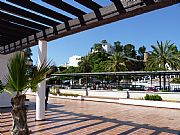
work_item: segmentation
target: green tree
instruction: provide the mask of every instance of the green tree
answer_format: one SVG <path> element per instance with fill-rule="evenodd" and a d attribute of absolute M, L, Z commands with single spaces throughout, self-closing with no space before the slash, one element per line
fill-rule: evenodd
<path fill-rule="evenodd" d="M 162 70 L 168 70 L 168 68 L 175 69 L 175 70 L 179 68 L 180 58 L 180 54 L 178 52 L 176 45 L 170 42 L 171 41 L 166 41 L 164 44 L 162 41 L 160 42 L 157 41 L 157 45 L 153 45 L 151 46 L 153 50 L 150 54 L 146 63 L 146 68 L 147 70 L 151 69 Z M 164 76 L 164 87 L 165 89 L 165 85 L 166 79 L 164 74 Z"/>
<path fill-rule="evenodd" d="M 102 44 L 98 43 L 95 43 L 93 47 L 94 50 L 98 52 L 104 51 L 103 50 Z"/>
<path fill-rule="evenodd" d="M 150 54 L 146 63 L 146 69 L 157 68 L 158 66 L 158 70 L 167 70 L 169 68 L 177 70 L 179 67 L 180 58 L 180 54 L 179 54 L 176 46 L 174 46 L 176 45 L 169 42 L 171 41 L 166 41 L 164 44 L 162 41 L 160 42 L 157 41 L 157 45 L 153 45 L 151 46 L 153 50 Z"/>
<path fill-rule="evenodd" d="M 92 64 L 89 58 L 89 56 L 84 56 L 86 57 L 83 57 L 81 61 L 79 63 L 79 71 L 85 73 L 91 72 L 92 68 Z"/>
<path fill-rule="evenodd" d="M 108 57 L 110 58 L 109 63 L 108 70 L 111 71 L 116 72 L 121 71 L 125 71 L 126 69 L 125 61 L 125 57 L 123 53 L 119 53 L 115 52 L 112 56 Z"/>
<path fill-rule="evenodd" d="M 116 41 L 115 43 L 114 41 L 114 51 L 117 52 L 123 52 L 123 44 L 122 46 L 120 41 Z"/>
<path fill-rule="evenodd" d="M 61 72 L 67 69 L 67 67 L 62 66 L 58 66 L 60 67 L 57 67 L 59 72 Z"/>
<path fill-rule="evenodd" d="M 108 63 L 109 65 L 108 61 L 101 61 L 100 63 L 96 64 L 94 64 L 92 72 L 106 72 L 107 71 Z"/>
<path fill-rule="evenodd" d="M 27 117 L 25 103 L 26 96 L 23 94 L 23 90 L 24 92 L 29 88 L 33 88 L 31 89 L 36 90 L 37 86 L 37 84 L 44 80 L 46 75 L 49 71 L 48 68 L 49 70 L 50 63 L 43 63 L 39 68 L 33 69 L 33 72 L 31 80 L 27 75 L 26 60 L 25 56 L 21 53 L 17 53 L 14 57 L 11 58 L 9 63 L 8 66 L 8 73 L 6 77 L 6 82 L 7 82 L 3 91 L 6 92 L 10 93 L 13 97 L 12 97 L 11 101 L 12 107 L 12 112 L 11 110 L 13 120 L 12 133 L 14 135 L 29 135 L 29 131 L 27 123 Z M 16 94 L 14 97 L 12 94 L 12 92 L 16 92 Z"/>
<path fill-rule="evenodd" d="M 108 43 L 107 40 L 103 40 L 101 41 L 102 45 L 104 45 Z"/>
<path fill-rule="evenodd" d="M 25 49 L 24 50 L 24 54 L 26 63 L 27 71 L 27 75 L 30 79 L 32 76 L 32 72 L 33 68 L 35 68 L 33 65 L 33 61 L 31 57 L 32 57 L 33 53 L 32 55 L 32 51 L 31 48 L 27 48 Z"/>
<path fill-rule="evenodd" d="M 69 67 L 68 67 L 64 70 L 60 73 L 78 73 L 79 71 L 78 67 L 75 67 L 71 66 Z"/>
<path fill-rule="evenodd" d="M 85 73 L 91 72 L 92 68 L 92 62 L 90 61 L 90 57 L 88 56 L 84 56 L 86 57 L 83 57 L 81 61 L 79 63 L 79 71 Z M 88 96 L 88 78 L 86 75 L 86 96 Z"/>
<path fill-rule="evenodd" d="M 146 47 L 145 46 L 141 46 L 140 48 L 139 46 L 138 52 L 139 56 L 138 54 L 138 60 L 143 60 L 144 58 L 144 54 L 146 51 Z"/>
<path fill-rule="evenodd" d="M 124 53 L 126 57 L 132 58 L 136 58 L 136 55 L 135 46 L 131 44 L 126 44 L 124 47 Z"/>
<path fill-rule="evenodd" d="M 143 71 L 145 67 L 145 66 L 143 61 L 135 60 L 131 59 L 133 60 L 128 60 L 128 58 L 125 62 L 127 70 L 130 71 Z"/>
<path fill-rule="evenodd" d="M 105 52 L 96 52 L 98 53 L 93 53 L 89 55 L 89 60 L 91 61 L 92 65 L 97 64 L 101 63 L 100 62 L 108 60 L 109 58 L 107 57 L 111 56 Z"/>

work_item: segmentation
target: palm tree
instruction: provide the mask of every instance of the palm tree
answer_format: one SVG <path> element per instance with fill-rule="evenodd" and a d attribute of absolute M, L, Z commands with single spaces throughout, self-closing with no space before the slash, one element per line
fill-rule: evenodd
<path fill-rule="evenodd" d="M 109 71 L 117 72 L 120 71 L 125 71 L 126 69 L 125 61 L 125 57 L 123 53 L 117 52 L 116 52 L 111 56 L 109 57 L 110 61 L 109 59 L 109 68 L 108 66 Z"/>
<path fill-rule="evenodd" d="M 103 50 L 102 44 L 98 43 L 95 43 L 93 47 L 94 51 L 98 52 L 102 52 Z"/>
<path fill-rule="evenodd" d="M 81 59 L 83 60 L 79 62 L 79 71 L 83 73 L 86 73 L 91 72 L 92 68 L 92 64 L 90 60 L 89 56 L 86 56 Z"/>
<path fill-rule="evenodd" d="M 179 68 L 180 58 L 180 54 L 179 54 L 176 46 L 175 45 L 175 44 L 169 42 L 171 41 L 166 41 L 164 44 L 162 41 L 160 42 L 157 41 L 157 45 L 152 45 L 153 50 L 150 55 L 146 63 L 146 69 L 150 69 L 163 70 L 168 70 L 168 68 L 172 69 L 173 70 L 177 70 Z M 165 74 L 164 77 L 164 89 L 165 87 L 165 80 L 166 82 L 165 78 Z"/>
<path fill-rule="evenodd" d="M 12 133 L 14 135 L 18 135 L 22 134 L 24 135 L 28 135 L 31 133 L 30 132 L 27 125 L 27 117 L 25 104 L 25 100 L 26 98 L 25 93 L 27 89 L 32 88 L 34 91 L 37 87 L 37 84 L 44 80 L 46 75 L 49 71 L 49 69 L 50 63 L 45 63 L 45 62 L 39 67 L 35 69 L 33 69 L 32 78 L 29 78 L 27 75 L 28 70 L 26 66 L 26 60 L 25 56 L 21 53 L 17 53 L 14 57 L 11 58 L 9 63 L 8 66 L 8 71 L 9 71 L 6 77 L 6 84 L 4 90 L 5 91 L 9 93 L 15 92 L 16 94 L 14 97 L 12 93 L 11 95 L 13 96 L 11 100 L 12 108 L 12 112 L 11 110 L 13 120 Z"/>
<path fill-rule="evenodd" d="M 83 57 L 81 62 L 79 64 L 79 71 L 85 73 L 91 72 L 92 68 L 92 64 L 90 60 L 89 56 L 84 56 L 86 57 Z M 88 96 L 88 78 L 86 75 L 86 96 Z"/>
<path fill-rule="evenodd" d="M 126 69 L 125 61 L 125 57 L 123 53 L 119 52 L 115 52 L 112 56 L 109 57 L 110 61 L 109 59 L 109 64 L 107 68 L 109 68 L 107 70 L 115 72 L 121 71 L 125 71 Z M 118 75 L 118 83 L 117 88 L 119 88 L 119 84 L 120 78 Z"/>
<path fill-rule="evenodd" d="M 124 49 L 123 44 L 122 46 L 120 41 L 116 41 L 115 43 L 114 41 L 114 51 L 117 52 L 123 52 L 123 47 Z"/>

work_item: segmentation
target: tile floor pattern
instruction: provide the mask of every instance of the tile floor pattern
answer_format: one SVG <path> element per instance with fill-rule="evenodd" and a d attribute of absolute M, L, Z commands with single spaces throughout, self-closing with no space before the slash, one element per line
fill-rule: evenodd
<path fill-rule="evenodd" d="M 48 110 L 46 112 L 46 121 L 35 121 L 35 96 L 28 96 L 31 102 L 29 106 L 28 115 L 28 125 L 33 135 L 87 135 L 97 135 L 95 134 L 104 135 L 124 135 L 128 134 L 133 135 L 169 135 L 178 134 L 180 130 L 180 110 L 159 108 L 145 107 L 138 106 L 124 105 L 109 103 L 98 102 L 86 101 L 81 101 L 64 99 L 50 98 L 48 106 Z M 12 120 L 11 115 L 8 109 L 1 109 L 0 120 L 0 133 L 4 135 L 10 135 L 10 132 Z"/>

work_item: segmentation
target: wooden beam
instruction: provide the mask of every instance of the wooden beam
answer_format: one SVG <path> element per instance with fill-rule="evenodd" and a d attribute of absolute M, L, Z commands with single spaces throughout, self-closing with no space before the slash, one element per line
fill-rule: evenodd
<path fill-rule="evenodd" d="M 73 18 L 71 18 L 69 17 L 57 12 L 42 6 L 36 3 L 32 2 L 29 0 L 6 0 L 8 1 L 23 7 L 37 12 L 52 18 L 63 22 L 67 22 Z"/>
<path fill-rule="evenodd" d="M 101 7 L 102 9 L 102 6 L 98 4 L 91 0 L 74 0 L 77 2 L 90 9 L 94 11 L 98 19 L 99 20 L 103 19 L 102 18 L 101 14 L 99 10 Z"/>
<path fill-rule="evenodd" d="M 116 7 L 118 12 L 121 13 L 125 13 L 126 11 L 124 6 L 123 5 L 122 1 L 120 0 L 110 0 L 115 4 L 115 8 Z"/>
<path fill-rule="evenodd" d="M 85 26 L 81 26 L 81 24 L 77 18 L 69 21 L 70 30 L 66 30 L 66 28 L 64 24 L 61 24 L 56 26 L 57 32 L 57 34 L 53 33 L 56 31 L 52 28 L 50 28 L 45 30 L 46 38 L 44 38 L 44 34 L 43 32 L 39 32 L 35 34 L 37 36 L 28 36 L 29 42 L 29 44 L 25 45 L 24 44 L 22 48 L 11 49 L 11 51 L 6 51 L 5 54 L 7 54 L 13 52 L 29 47 L 36 45 L 38 39 L 43 39 L 47 41 L 51 41 L 60 38 L 70 35 L 86 30 L 96 27 L 114 22 L 120 20 L 138 15 L 152 11 L 158 9 L 173 5 L 179 3 L 180 3 L 180 0 L 162 0 L 158 2 L 157 1 L 153 4 L 147 6 L 146 4 L 141 4 L 141 0 L 137 0 L 137 2 L 135 5 L 133 2 L 131 6 L 130 3 L 127 7 L 127 5 L 125 6 L 123 5 L 126 10 L 126 12 L 124 13 L 120 13 L 118 12 L 116 7 L 115 4 L 111 4 L 111 5 L 100 9 L 101 14 L 103 19 L 99 21 L 96 16 L 95 13 L 90 13 L 82 16 L 85 22 Z"/>
<path fill-rule="evenodd" d="M 42 1 L 47 3 L 55 7 L 65 11 L 69 13 L 78 17 L 80 17 L 86 14 L 85 12 L 73 6 L 66 3 L 61 0 L 42 0 Z"/>
<path fill-rule="evenodd" d="M 55 26 L 60 24 L 60 23 L 49 19 L 41 16 L 37 14 L 21 9 L 6 3 L 0 1 L 0 9 L 7 12 L 23 17 L 27 19 L 28 19 L 44 24 L 51 26 Z"/>
<path fill-rule="evenodd" d="M 44 30 L 48 28 L 49 28 L 49 27 L 36 23 L 31 21 L 20 18 L 16 16 L 11 15 L 0 11 L 0 18 L 7 21 L 16 23 L 22 25 L 36 29 L 40 30 Z"/>

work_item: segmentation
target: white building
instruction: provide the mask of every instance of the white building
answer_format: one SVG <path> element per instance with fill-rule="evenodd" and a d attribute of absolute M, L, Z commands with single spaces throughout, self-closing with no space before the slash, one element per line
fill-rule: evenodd
<path fill-rule="evenodd" d="M 81 56 L 76 55 L 72 55 L 74 56 L 69 57 L 69 60 L 67 66 L 79 67 L 78 66 L 78 64 L 81 60 Z"/>
<path fill-rule="evenodd" d="M 111 44 L 107 43 L 105 44 L 103 44 L 102 47 L 105 51 L 107 53 L 112 54 L 113 52 L 113 48 Z"/>
<path fill-rule="evenodd" d="M 113 54 L 113 52 L 114 50 L 112 45 L 108 43 L 104 43 L 106 44 L 102 44 L 102 47 L 103 51 L 104 51 L 109 54 Z M 99 51 L 93 49 L 92 47 L 91 49 L 91 53 L 95 53 Z"/>

